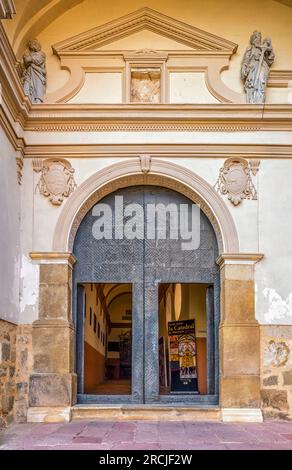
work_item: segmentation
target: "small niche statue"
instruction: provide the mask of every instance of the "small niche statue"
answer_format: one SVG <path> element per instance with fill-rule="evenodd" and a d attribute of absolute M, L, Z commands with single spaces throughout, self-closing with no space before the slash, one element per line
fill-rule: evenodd
<path fill-rule="evenodd" d="M 22 82 L 25 95 L 29 97 L 32 103 L 43 103 L 46 90 L 46 85 L 47 81 L 46 76 L 46 57 L 45 53 L 41 50 L 41 46 L 37 40 L 33 39 L 28 42 L 28 49 L 23 57 L 23 67 Z"/>
<path fill-rule="evenodd" d="M 275 59 L 275 56 L 270 38 L 265 38 L 262 43 L 262 37 L 260 32 L 254 31 L 250 38 L 250 45 L 247 49 L 244 56 L 241 69 L 241 77 L 244 82 L 244 87 L 246 95 L 246 102 L 252 104 L 265 104 L 266 90 L 270 69 Z"/>

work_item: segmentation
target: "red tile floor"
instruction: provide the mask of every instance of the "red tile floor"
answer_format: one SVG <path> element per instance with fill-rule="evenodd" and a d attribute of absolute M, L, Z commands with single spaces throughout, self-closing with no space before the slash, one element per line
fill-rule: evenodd
<path fill-rule="evenodd" d="M 217 449 L 228 450 L 292 450 L 292 422 L 268 420 L 263 423 L 231 424 L 216 422 L 185 422 L 129 421 L 125 422 L 91 421 L 76 421 L 66 424 L 13 424 L 4 432 L 0 433 L 0 450 L 24 449 L 29 450 L 33 449 L 46 450 L 82 450 L 132 450 L 136 449 L 151 450 Z"/>

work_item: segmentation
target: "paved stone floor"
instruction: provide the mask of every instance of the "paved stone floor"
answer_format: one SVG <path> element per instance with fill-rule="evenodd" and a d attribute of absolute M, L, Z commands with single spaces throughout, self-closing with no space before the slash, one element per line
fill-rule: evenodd
<path fill-rule="evenodd" d="M 93 450 L 132 450 L 136 449 L 149 450 L 204 449 L 241 450 L 247 449 L 254 450 L 292 450 L 292 422 L 276 421 L 266 421 L 261 424 L 231 424 L 215 422 L 166 422 L 132 421 L 128 422 L 88 421 L 75 421 L 68 424 L 35 424 L 11 425 L 5 432 L 0 434 L 0 450 L 25 449 L 53 450 L 58 449 L 71 450 L 76 449 Z"/>

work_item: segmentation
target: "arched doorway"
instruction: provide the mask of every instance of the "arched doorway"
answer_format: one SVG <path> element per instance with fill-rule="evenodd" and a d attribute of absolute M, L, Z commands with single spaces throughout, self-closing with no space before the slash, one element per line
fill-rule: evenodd
<path fill-rule="evenodd" d="M 199 212 L 200 236 L 199 245 L 191 249 L 182 249 L 182 233 L 176 238 L 170 236 L 171 225 L 169 216 L 165 238 L 159 239 L 136 235 L 131 239 L 119 236 L 116 215 L 111 219 L 112 236 L 105 238 L 93 236 L 93 228 L 97 219 L 97 206 L 93 205 L 81 221 L 74 240 L 73 251 L 77 261 L 74 268 L 73 281 L 73 315 L 76 327 L 77 349 L 78 399 L 79 403 L 197 403 L 216 404 L 218 400 L 218 346 L 219 306 L 219 268 L 216 264 L 218 254 L 218 242 L 212 225 L 203 211 Z M 131 204 L 137 211 L 141 208 L 146 228 L 148 206 L 159 204 L 170 209 L 169 214 L 177 208 L 184 206 L 191 210 L 192 201 L 182 194 L 166 187 L 145 184 L 118 189 L 97 202 L 111 208 L 112 214 L 116 214 L 117 200 L 123 203 L 123 211 Z M 190 383 L 190 387 L 173 388 L 168 384 L 174 381 L 169 329 L 169 323 L 186 322 L 194 319 L 196 357 L 192 367 L 180 366 L 184 374 L 189 374 L 188 378 L 182 374 L 182 383 Z M 130 387 L 119 393 L 112 393 L 113 388 L 109 388 L 107 394 L 100 391 L 106 391 L 106 386 L 99 387 L 99 392 L 88 386 L 88 365 L 95 353 L 98 362 L 91 373 L 98 375 L 97 368 L 103 368 L 99 384 L 106 385 L 112 378 L 113 357 L 108 353 L 119 336 L 126 340 L 126 332 L 131 349 L 130 374 Z M 113 294 L 120 294 L 120 306 L 124 303 L 126 293 L 131 296 L 131 308 L 125 305 L 124 312 L 132 310 L 126 319 L 114 319 L 112 310 L 113 302 L 117 302 Z M 164 338 L 166 373 L 165 387 L 161 387 L 161 338 Z M 99 340 L 99 347 L 89 340 L 89 335 Z M 119 338 L 119 354 L 125 350 Z M 95 297 L 94 304 L 89 306 L 88 301 Z M 118 335 L 111 332 L 120 328 Z M 201 381 L 204 369 L 205 379 Z M 201 346 L 200 358 L 198 353 Z"/>
<path fill-rule="evenodd" d="M 218 265 L 220 269 L 220 304 L 219 353 L 215 346 L 212 360 L 215 365 L 214 383 L 215 391 L 213 398 L 217 402 L 218 381 L 220 385 L 220 405 L 222 420 L 262 420 L 260 408 L 260 336 L 259 325 L 255 318 L 255 293 L 254 272 L 255 266 L 264 256 L 260 253 L 240 253 L 236 227 L 228 207 L 223 200 L 205 180 L 186 168 L 165 160 L 151 159 L 151 168 L 145 172 L 141 165 L 140 157 L 118 162 L 99 171 L 81 183 L 64 205 L 54 231 L 52 251 L 29 253 L 33 262 L 39 264 L 40 281 L 39 286 L 39 315 L 33 326 L 33 345 L 34 367 L 30 377 L 29 399 L 30 405 L 28 416 L 30 420 L 59 419 L 56 415 L 55 405 L 62 419 L 70 419 L 71 408 L 77 401 L 76 370 L 80 382 L 80 359 L 82 355 L 80 349 L 75 356 L 77 313 L 77 289 L 72 284 L 72 273 L 76 259 L 72 252 L 76 234 L 81 223 L 98 201 L 120 189 L 144 185 L 166 188 L 175 191 L 189 200 L 199 204 L 215 232 L 219 250 Z M 149 338 L 158 336 L 158 325 L 147 321 L 146 315 L 139 315 L 131 333 L 136 329 L 139 350 L 151 352 L 148 356 L 136 354 L 135 359 L 135 370 L 132 374 L 131 395 L 121 397 L 122 402 L 165 401 L 169 404 L 169 395 L 160 395 L 158 374 L 152 374 L 153 366 L 158 369 L 157 342 L 149 343 Z M 218 304 L 219 286 L 216 278 L 207 298 L 211 311 L 214 304 L 214 323 L 219 317 Z M 120 398 L 107 395 L 103 399 L 115 404 Z M 190 396 L 192 403 L 200 399 L 209 395 Z M 171 403 L 182 400 L 180 396 L 172 395 Z M 214 326 L 214 344 L 218 343 L 216 324 Z M 72 288 L 73 286 L 74 321 L 72 325 Z M 155 320 L 151 309 L 144 308 Z M 62 284 L 57 294 L 56 284 Z M 185 394 L 183 404 L 190 399 Z M 220 360 L 220 375 L 217 367 Z M 140 342 L 138 332 L 143 335 Z M 157 311 L 157 304 L 152 302 Z M 190 271 L 194 273 L 193 264 Z M 140 297 L 144 298 L 140 289 Z"/>

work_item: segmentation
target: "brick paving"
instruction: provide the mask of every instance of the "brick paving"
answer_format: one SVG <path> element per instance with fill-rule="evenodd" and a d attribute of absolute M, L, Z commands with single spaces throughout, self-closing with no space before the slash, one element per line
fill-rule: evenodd
<path fill-rule="evenodd" d="M 13 424 L 4 432 L 0 433 L 0 450 L 132 450 L 136 449 L 143 450 L 212 450 L 292 450 L 292 422 L 269 420 L 259 424 L 251 423 L 242 424 L 213 422 L 199 422 L 129 421 L 125 422 L 119 421 L 114 422 L 104 421 L 88 421 L 82 420 L 64 424 Z"/>

